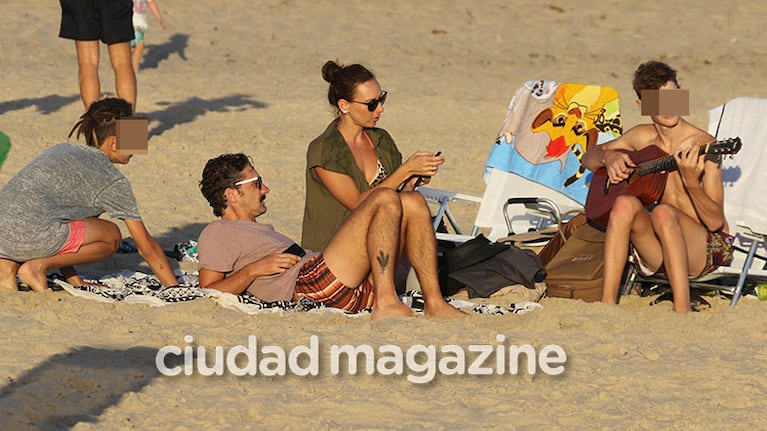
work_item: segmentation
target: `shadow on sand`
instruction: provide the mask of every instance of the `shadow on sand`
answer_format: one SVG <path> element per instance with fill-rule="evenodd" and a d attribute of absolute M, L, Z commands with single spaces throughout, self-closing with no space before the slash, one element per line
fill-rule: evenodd
<path fill-rule="evenodd" d="M 185 34 L 177 34 L 171 36 L 169 41 L 165 43 L 156 45 L 152 44 L 146 44 L 144 53 L 140 67 L 142 69 L 156 69 L 162 61 L 168 60 L 172 55 L 176 54 L 184 61 L 188 61 L 184 50 L 187 48 L 190 36 Z"/>
<path fill-rule="evenodd" d="M 166 108 L 144 114 L 149 118 L 151 124 L 160 123 L 151 127 L 149 131 L 149 137 L 158 136 L 177 125 L 191 122 L 209 112 L 215 112 L 219 113 L 237 111 L 242 111 L 250 109 L 262 109 L 268 106 L 267 104 L 254 100 L 250 96 L 242 94 L 236 94 L 228 96 L 206 100 L 198 97 L 192 97 L 182 102 L 156 102 Z"/>
<path fill-rule="evenodd" d="M 149 137 L 158 136 L 180 124 L 190 123 L 209 112 L 215 112 L 220 113 L 253 109 L 260 109 L 267 108 L 267 104 L 253 99 L 250 95 L 240 94 L 226 96 L 210 99 L 205 99 L 197 97 L 192 97 L 180 102 L 157 102 L 157 104 L 166 108 L 146 113 L 139 112 L 138 115 L 147 116 L 150 120 Z M 51 95 L 35 98 L 27 98 L 0 102 L 0 114 L 33 106 L 37 107 L 38 111 L 44 115 L 50 114 L 69 104 L 79 102 L 81 96 L 77 95 L 68 96 Z M 72 125 L 78 120 L 73 118 Z"/>
<path fill-rule="evenodd" d="M 54 94 L 46 96 L 34 98 L 27 98 L 0 102 L 0 115 L 10 111 L 21 110 L 33 106 L 37 108 L 38 112 L 44 115 L 49 115 L 72 103 L 80 101 L 80 95 L 63 96 Z"/>
<path fill-rule="evenodd" d="M 112 350 L 89 347 L 78 347 L 64 353 L 54 355 L 28 371 L 17 380 L 10 380 L 0 391 L 1 421 L 3 429 L 52 431 L 70 429 L 79 422 L 95 423 L 105 410 L 117 404 L 126 393 L 140 391 L 159 375 L 154 362 L 157 350 L 149 347 L 135 347 L 123 350 Z"/>

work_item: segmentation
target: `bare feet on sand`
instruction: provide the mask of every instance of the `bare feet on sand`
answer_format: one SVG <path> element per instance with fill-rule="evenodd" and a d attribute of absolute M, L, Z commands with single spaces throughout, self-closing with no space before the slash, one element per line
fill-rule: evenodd
<path fill-rule="evenodd" d="M 4 290 L 17 291 L 18 287 L 16 277 L 19 264 L 13 261 L 8 260 L 4 259 L 0 259 L 0 289 Z"/>
<path fill-rule="evenodd" d="M 425 316 L 429 318 L 442 319 L 456 319 L 468 317 L 468 314 L 454 307 L 448 303 L 440 300 L 437 304 L 427 304 L 425 308 Z"/>
<path fill-rule="evenodd" d="M 374 305 L 371 315 L 371 321 L 379 320 L 392 317 L 410 317 L 414 315 L 413 310 L 398 301 L 383 305 L 378 303 Z"/>
<path fill-rule="evenodd" d="M 31 260 L 22 264 L 18 269 L 18 276 L 21 281 L 30 287 L 33 291 L 40 292 L 45 292 L 48 288 L 46 272 L 41 263 L 36 260 Z"/>
<path fill-rule="evenodd" d="M 466 318 L 468 314 L 458 309 L 443 301 L 440 301 L 435 304 L 427 304 L 424 314 L 427 318 L 442 319 L 453 319 Z M 383 306 L 376 304 L 371 314 L 371 320 L 379 320 L 391 317 L 411 317 L 415 315 L 412 309 L 399 302 Z"/>

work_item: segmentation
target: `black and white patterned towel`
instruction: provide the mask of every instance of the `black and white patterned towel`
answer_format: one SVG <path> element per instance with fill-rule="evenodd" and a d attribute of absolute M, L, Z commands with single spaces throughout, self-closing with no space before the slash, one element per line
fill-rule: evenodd
<path fill-rule="evenodd" d="M 176 275 L 181 285 L 164 288 L 155 276 L 135 271 L 124 271 L 104 276 L 97 280 L 85 280 L 92 284 L 76 287 L 71 285 L 58 277 L 49 280 L 50 284 L 60 287 L 72 295 L 102 302 L 142 303 L 153 306 L 163 306 L 176 303 L 194 300 L 205 297 L 210 298 L 226 308 L 237 310 L 249 314 L 268 312 L 278 313 L 305 312 L 337 313 L 352 316 L 368 315 L 371 310 L 364 310 L 358 313 L 349 313 L 342 310 L 325 306 L 321 303 L 305 298 L 295 301 L 263 301 L 249 294 L 235 295 L 212 289 L 200 289 L 197 273 L 192 274 L 178 271 Z M 463 310 L 479 314 L 500 315 L 528 313 L 542 307 L 539 303 L 531 302 L 523 302 L 506 306 L 479 304 L 464 300 L 447 298 L 452 305 Z M 418 313 L 424 311 L 424 301 L 420 291 L 408 291 L 400 297 L 402 302 Z"/>

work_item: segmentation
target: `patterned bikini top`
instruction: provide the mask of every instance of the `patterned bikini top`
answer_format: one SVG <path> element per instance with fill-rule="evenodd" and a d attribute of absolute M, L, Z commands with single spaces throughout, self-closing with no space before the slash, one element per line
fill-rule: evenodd
<path fill-rule="evenodd" d="M 373 179 L 368 183 L 369 187 L 373 187 L 379 184 L 387 178 L 388 174 L 385 168 L 378 157 L 377 160 L 377 171 Z M 363 135 L 366 139 L 372 149 L 374 149 L 374 145 L 371 139 L 367 134 L 363 132 Z"/>
<path fill-rule="evenodd" d="M 387 178 L 388 174 L 385 168 L 381 163 L 380 159 L 377 159 L 377 170 L 376 174 L 373 179 L 369 183 L 369 187 L 373 187 L 379 184 Z"/>

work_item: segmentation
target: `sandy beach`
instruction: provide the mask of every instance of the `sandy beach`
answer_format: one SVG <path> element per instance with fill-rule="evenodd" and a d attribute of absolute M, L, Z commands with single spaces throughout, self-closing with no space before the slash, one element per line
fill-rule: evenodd
<path fill-rule="evenodd" d="M 725 298 L 711 298 L 713 308 L 684 316 L 673 314 L 669 302 L 649 307 L 650 298 L 626 297 L 619 306 L 544 298 L 541 309 L 525 315 L 486 316 L 446 322 L 417 318 L 371 322 L 369 318 L 309 313 L 248 315 L 222 307 L 206 298 L 165 307 L 98 303 L 59 292 L 41 294 L 0 292 L 0 379 L 0 428 L 10 430 L 383 429 L 637 430 L 674 429 L 697 430 L 767 429 L 767 304 L 750 295 L 732 309 Z M 206 160 L 228 151 L 249 153 L 270 188 L 268 213 L 261 220 L 296 239 L 300 239 L 306 146 L 334 118 L 319 69 L 326 60 L 369 65 L 389 95 L 379 126 L 389 130 L 404 156 L 418 150 L 443 152 L 447 160 L 431 184 L 435 187 L 481 195 L 484 188 L 481 172 L 515 89 L 530 78 L 614 86 L 620 94 L 624 128 L 642 122 L 631 86 L 632 73 L 639 63 L 656 58 L 678 69 L 681 86 L 690 90 L 690 122 L 706 129 L 709 109 L 738 96 L 767 97 L 763 82 L 767 59 L 761 27 L 767 18 L 767 3 L 760 1 L 620 1 L 584 2 L 390 0 L 383 2 L 214 0 L 200 3 L 177 0 L 158 0 L 169 29 L 163 31 L 150 15 L 143 66 L 138 76 L 138 113 L 149 118 L 150 150 L 119 169 L 130 179 L 147 227 L 165 248 L 195 237 L 215 217 L 197 187 Z M 12 150 L 0 170 L 0 186 L 46 147 L 63 142 L 82 111 L 73 42 L 58 38 L 60 5 L 4 0 L 5 31 L 0 60 L 0 129 L 12 138 Z M 549 376 L 538 368 L 535 374 L 445 375 L 439 372 L 427 383 L 412 383 L 407 376 L 424 374 L 406 367 L 403 374 L 331 372 L 332 346 L 398 346 L 403 352 L 414 346 L 498 346 L 529 345 L 539 352 L 549 345 L 561 346 L 567 356 L 563 373 Z M 156 352 L 166 346 L 248 346 L 249 338 L 288 351 L 318 337 L 319 375 L 165 376 L 155 367 Z M 106 261 L 78 268 L 92 278 L 125 269 L 149 271 L 137 255 L 118 255 Z M 103 95 L 114 95 L 113 75 L 103 46 L 100 72 Z M 459 216 L 470 224 L 468 209 Z"/>

